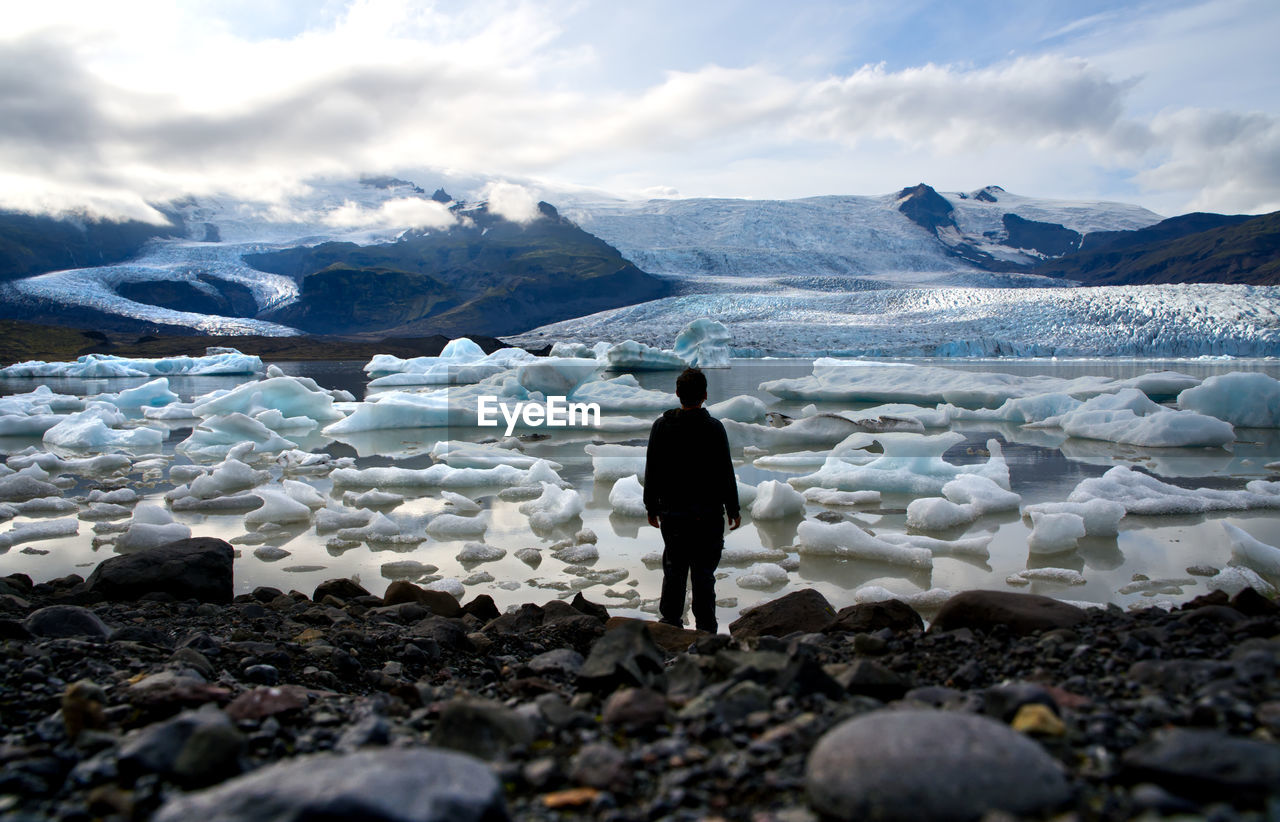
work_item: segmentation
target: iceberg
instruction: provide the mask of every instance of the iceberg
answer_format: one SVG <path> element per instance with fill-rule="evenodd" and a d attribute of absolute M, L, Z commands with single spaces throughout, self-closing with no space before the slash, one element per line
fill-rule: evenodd
<path fill-rule="evenodd" d="M 894 544 L 876 537 L 852 522 L 827 523 L 816 520 L 806 520 L 799 525 L 797 532 L 797 550 L 801 556 L 824 556 L 842 558 L 853 558 L 906 566 L 923 570 L 932 569 L 932 553 L 926 549 Z"/>
<path fill-rule="evenodd" d="M 460 440 L 437 441 L 429 451 L 430 456 L 437 461 L 457 468 L 488 468 L 500 465 L 507 465 L 523 469 L 528 469 L 538 462 L 538 458 L 526 455 L 515 449 L 489 443 L 476 443 Z M 558 463 L 546 461 L 554 470 L 559 470 L 563 467 Z"/>
<path fill-rule="evenodd" d="M 26 361 L 0 369 L 0 376 L 38 378 L 110 378 L 191 375 L 209 376 L 258 374 L 265 370 L 260 357 L 245 355 L 232 349 L 224 352 L 202 357 L 179 356 L 160 358 L 128 358 L 105 354 L 93 354 L 83 355 L 73 362 Z"/>
<path fill-rule="evenodd" d="M 260 381 L 248 382 L 222 394 L 201 401 L 192 408 L 193 415 L 203 418 L 228 415 L 237 413 L 256 418 L 277 431 L 287 427 L 313 427 L 317 424 L 342 419 L 342 413 L 334 408 L 334 397 L 309 378 L 301 377 L 275 376 Z M 286 425 L 285 421 L 305 417 L 313 422 L 308 426 L 295 420 Z M 265 412 L 279 412 L 268 416 Z"/>
<path fill-rule="evenodd" d="M 529 517 L 530 524 L 534 531 L 546 531 L 567 523 L 578 517 L 586 507 L 581 495 L 576 490 L 569 488 L 561 488 L 557 483 L 541 482 L 542 493 L 539 497 L 521 504 L 518 510 Z"/>
<path fill-rule="evenodd" d="M 899 433 L 868 435 L 883 446 L 883 455 L 863 465 L 855 465 L 837 456 L 831 456 L 817 472 L 787 480 L 790 484 L 799 489 L 819 487 L 843 491 L 875 490 L 885 493 L 938 494 L 947 483 L 961 474 L 972 474 L 989 478 L 1002 488 L 1009 488 L 1008 470 L 998 441 L 991 439 L 987 444 L 990 455 L 988 463 L 960 466 L 945 462 L 941 456 L 954 445 L 964 441 L 964 436 L 954 431 L 933 436 Z"/>
<path fill-rule="evenodd" d="M 753 520 L 780 519 L 803 514 L 806 500 L 802 494 L 783 482 L 772 480 L 765 480 L 758 485 L 756 497 L 750 507 L 750 513 Z"/>
<path fill-rule="evenodd" d="M 767 409 L 763 401 L 758 398 L 748 395 L 738 395 L 706 407 L 710 415 L 721 420 L 731 420 L 743 423 L 759 423 L 766 419 Z"/>
<path fill-rule="evenodd" d="M 204 418 L 193 430 L 190 436 L 176 446 L 176 450 L 192 458 L 223 458 L 234 448 L 249 443 L 253 452 L 266 453 L 296 449 L 297 444 L 281 436 L 259 420 L 242 413 L 230 413 Z"/>
<path fill-rule="evenodd" d="M 675 353 L 690 367 L 705 368 L 727 368 L 730 364 L 730 345 L 731 335 L 727 327 L 721 323 L 703 316 L 687 324 L 676 336 L 673 348 Z"/>
<path fill-rule="evenodd" d="M 633 370 L 646 371 L 669 370 L 681 370 L 687 367 L 685 360 L 674 352 L 655 348 L 632 340 L 626 340 L 608 348 L 605 353 L 605 358 L 610 368 L 616 370 Z"/>
<path fill-rule="evenodd" d="M 1085 536 L 1106 537 L 1118 535 L 1120 522 L 1127 512 L 1125 506 L 1118 502 L 1101 498 L 1096 498 L 1083 502 L 1056 502 L 1042 503 L 1026 506 L 1022 511 L 1023 516 L 1030 518 L 1038 513 L 1045 514 L 1069 513 L 1079 516 L 1083 523 Z"/>
<path fill-rule="evenodd" d="M 133 517 L 124 533 L 115 542 L 116 551 L 122 553 L 156 547 L 175 541 L 189 538 L 192 532 L 188 526 L 175 522 L 169 512 L 156 505 L 142 504 L 135 509 Z"/>
<path fill-rule="evenodd" d="M 1083 517 L 1075 513 L 1063 512 L 1057 513 L 1033 512 L 1029 515 L 1034 525 L 1028 539 L 1028 550 L 1034 554 L 1048 554 L 1057 553 L 1073 549 L 1079 539 L 1087 534 Z"/>
<path fill-rule="evenodd" d="M 1266 579 L 1280 581 L 1280 549 L 1261 542 L 1237 526 L 1224 522 L 1223 527 L 1230 545 L 1233 564 L 1245 566 Z"/>
<path fill-rule="evenodd" d="M 783 586 L 788 580 L 789 576 L 787 571 L 777 564 L 764 562 L 751 565 L 744 574 L 737 577 L 736 584 L 743 589 L 767 590 Z"/>
<path fill-rule="evenodd" d="M 330 476 L 336 486 L 379 488 L 386 487 L 453 488 L 508 486 L 538 486 L 542 481 L 562 485 L 563 481 L 546 460 L 538 460 L 530 469 L 521 469 L 506 465 L 499 465 L 492 468 L 456 468 L 443 464 L 438 464 L 422 469 L 386 467 L 336 469 Z"/>
<path fill-rule="evenodd" d="M 1254 486 L 1256 490 L 1225 490 L 1206 488 L 1190 489 L 1172 485 L 1124 466 L 1115 466 L 1099 477 L 1082 480 L 1067 498 L 1069 502 L 1081 503 L 1096 500 L 1110 501 L 1122 505 L 1128 514 L 1143 515 L 1195 514 L 1213 511 L 1264 509 L 1280 508 L 1280 493 L 1267 492 L 1260 486 Z"/>
<path fill-rule="evenodd" d="M 645 469 L 647 448 L 643 446 L 634 446 L 592 443 L 584 446 L 584 450 L 592 457 L 593 479 L 597 482 L 609 482 L 633 475 L 644 475 Z"/>
<path fill-rule="evenodd" d="M 30 542 L 78 535 L 79 524 L 76 518 L 68 518 L 24 523 L 15 525 L 7 532 L 0 534 L 0 554 L 14 546 Z"/>
<path fill-rule="evenodd" d="M 1227 374 L 1209 377 L 1198 386 L 1186 389 L 1178 395 L 1177 402 L 1180 408 L 1217 418 L 1235 426 L 1257 428 L 1280 428 L 1280 381 L 1259 373 L 1232 372 Z"/>
<path fill-rule="evenodd" d="M 105 403 L 92 403 L 83 411 L 71 414 L 64 418 L 56 425 L 46 430 L 43 435 L 43 442 L 48 446 L 72 449 L 99 450 L 122 448 L 156 448 L 163 443 L 165 435 L 157 429 L 146 427 L 125 428 L 128 418 L 115 406 Z"/>
<path fill-rule="evenodd" d="M 633 474 L 616 481 L 610 491 L 608 501 L 614 513 L 622 516 L 640 518 L 647 518 L 647 511 L 643 501 L 643 489 L 637 475 Z"/>

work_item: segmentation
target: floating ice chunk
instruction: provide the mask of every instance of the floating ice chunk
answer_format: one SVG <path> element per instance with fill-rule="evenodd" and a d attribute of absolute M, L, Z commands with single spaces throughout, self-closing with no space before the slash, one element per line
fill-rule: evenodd
<path fill-rule="evenodd" d="M 440 514 L 431 519 L 425 528 L 428 534 L 438 539 L 444 540 L 459 539 L 467 537 L 475 537 L 483 535 L 489 524 L 489 516 L 487 511 L 478 515 L 466 517 L 450 514 Z"/>
<path fill-rule="evenodd" d="M 291 498 L 313 510 L 323 508 L 326 504 L 326 499 L 315 487 L 307 483 L 289 479 L 282 479 L 281 485 L 285 491 Z"/>
<path fill-rule="evenodd" d="M 888 493 L 937 494 L 947 482 L 962 474 L 973 474 L 986 477 L 1002 487 L 1008 488 L 1008 468 L 998 442 L 990 439 L 987 443 L 990 455 L 987 463 L 959 466 L 945 462 L 941 456 L 954 445 L 964 441 L 964 436 L 955 431 L 932 436 L 902 433 L 870 435 L 883 446 L 883 455 L 863 465 L 855 465 L 836 456 L 830 457 L 816 473 L 790 479 L 789 483 L 798 488 L 821 487 L 847 491 L 874 490 Z"/>
<path fill-rule="evenodd" d="M 127 529 L 116 541 L 116 551 L 125 552 L 160 546 L 175 541 L 189 538 L 192 530 L 186 525 L 175 522 L 169 512 L 156 505 L 143 504 L 137 507 Z"/>
<path fill-rule="evenodd" d="M 708 413 L 717 419 L 734 421 L 746 423 L 760 423 L 766 418 L 766 407 L 763 401 L 756 397 L 748 395 L 738 395 L 707 406 Z"/>
<path fill-rule="evenodd" d="M 1011 585 L 1027 585 L 1034 581 L 1046 582 L 1072 586 L 1085 585 L 1086 581 L 1082 574 L 1076 570 L 1063 568 L 1037 568 L 1018 571 L 1009 576 L 1005 581 Z"/>
<path fill-rule="evenodd" d="M 1115 390 L 1115 382 L 1105 377 L 1084 377 L 1069 379 L 1044 376 L 1023 376 L 999 373 L 973 372 L 930 366 L 872 364 L 863 361 L 820 358 L 814 362 L 813 373 L 807 377 L 766 381 L 759 388 L 782 399 L 801 400 L 927 404 L 946 403 L 968 407 L 997 407 L 1009 398 L 1051 393 L 1063 393 L 1075 396 L 1088 396 Z"/>
<path fill-rule="evenodd" d="M 610 368 L 618 370 L 681 370 L 687 367 L 686 362 L 674 352 L 656 348 L 631 340 L 626 340 L 610 347 L 604 354 Z"/>
<path fill-rule="evenodd" d="M 602 359 L 611 345 L 608 341 L 600 341 L 591 346 L 577 341 L 561 341 L 553 344 L 548 356 L 559 358 L 575 358 Z"/>
<path fill-rule="evenodd" d="M 766 480 L 757 485 L 757 496 L 750 508 L 752 518 L 756 520 L 779 519 L 804 514 L 805 499 L 803 495 L 782 481 Z"/>
<path fill-rule="evenodd" d="M 1280 581 L 1280 549 L 1263 543 L 1236 526 L 1224 522 L 1223 526 L 1230 544 L 1233 564 L 1244 565 L 1266 578 Z"/>
<path fill-rule="evenodd" d="M 435 442 L 429 453 L 434 460 L 454 467 L 467 468 L 487 468 L 499 465 L 508 465 L 523 469 L 528 469 L 538 462 L 538 458 L 526 455 L 515 449 L 487 443 L 473 443 L 464 441 L 451 440 Z M 548 461 L 552 468 L 559 470 L 563 467 L 558 463 Z"/>
<path fill-rule="evenodd" d="M 10 530 L 0 535 L 0 551 L 6 551 L 16 545 L 36 541 L 72 536 L 78 534 L 79 522 L 74 518 L 39 521 L 18 524 L 13 526 Z"/>
<path fill-rule="evenodd" d="M 519 386 L 529 393 L 537 392 L 545 396 L 570 396 L 579 385 L 597 378 L 599 363 L 579 358 L 549 358 L 539 358 L 517 367 L 515 377 Z"/>
<path fill-rule="evenodd" d="M 836 414 L 819 414 L 813 416 L 801 418 L 783 427 L 740 422 L 730 419 L 722 419 L 731 448 L 740 448 L 748 445 L 771 449 L 786 448 L 795 448 L 808 445 L 820 445 L 833 446 L 851 435 L 863 431 L 857 423 Z"/>
<path fill-rule="evenodd" d="M 123 428 L 127 423 L 126 416 L 113 406 L 105 403 L 92 403 L 83 411 L 71 414 L 43 433 L 43 442 L 48 446 L 77 449 L 140 448 L 157 447 L 162 444 L 165 435 L 157 429 L 144 427 Z"/>
<path fill-rule="evenodd" d="M 0 414 L 15 413 L 30 414 L 35 413 L 52 414 L 63 414 L 83 410 L 86 405 L 86 399 L 77 396 L 54 393 L 47 385 L 39 385 L 32 392 L 12 394 L 0 398 Z"/>
<path fill-rule="evenodd" d="M 441 492 L 442 499 L 450 506 L 455 513 L 462 515 L 470 515 L 478 513 L 482 510 L 482 506 L 477 502 L 466 496 L 446 490 Z"/>
<path fill-rule="evenodd" d="M 807 501 L 827 506 L 856 506 L 870 504 L 880 504 L 882 494 L 878 491 L 839 491 L 816 487 L 805 489 L 803 496 Z"/>
<path fill-rule="evenodd" d="M 745 545 L 743 546 L 728 546 L 723 549 L 721 556 L 721 565 L 742 565 L 759 562 L 777 562 L 786 559 L 788 555 L 786 551 L 766 547 L 762 545 Z"/>
<path fill-rule="evenodd" d="M 34 465 L 51 474 L 68 473 L 83 475 L 102 475 L 125 471 L 131 468 L 131 461 L 128 456 L 120 454 L 104 454 L 91 457 L 73 458 L 64 458 L 50 452 L 41 452 L 10 457 L 8 461 L 8 467 L 24 470 Z"/>
<path fill-rule="evenodd" d="M 355 464 L 354 459 L 349 457 L 335 458 L 325 453 L 315 453 L 294 449 L 285 451 L 277 455 L 275 461 L 285 474 L 290 474 L 318 476 L 327 474 L 336 467 L 349 467 Z"/>
<path fill-rule="evenodd" d="M 906 523 L 909 527 L 921 530 L 932 531 L 944 530 L 975 521 L 980 515 L 976 506 L 971 504 L 958 504 L 941 497 L 927 497 L 914 499 L 908 506 Z"/>
<path fill-rule="evenodd" d="M 347 468 L 334 470 L 330 476 L 335 485 L 354 487 L 442 487 L 453 488 L 507 486 L 536 486 L 541 482 L 564 485 L 555 471 L 545 460 L 538 460 L 531 468 L 524 470 L 511 466 L 501 465 L 486 469 L 476 468 L 460 468 L 439 464 L 423 469 L 411 469 L 391 467 L 379 467 L 363 469 Z"/>
<path fill-rule="evenodd" d="M 1028 506 L 1022 512 L 1024 517 L 1029 517 L 1035 513 L 1071 513 L 1082 517 L 1085 529 L 1085 535 L 1098 537 L 1115 536 L 1119 533 L 1119 525 L 1126 512 L 1125 505 L 1106 499 L 1097 498 L 1082 502 L 1061 502 L 1041 503 Z"/>
<path fill-rule="evenodd" d="M 99 489 L 91 490 L 87 498 L 88 502 L 121 505 L 134 505 L 140 498 L 136 491 L 130 488 L 117 488 L 108 491 Z"/>
<path fill-rule="evenodd" d="M 647 568 L 651 569 L 661 567 L 662 563 L 662 552 L 659 551 L 655 552 L 650 552 L 645 554 L 641 557 L 641 561 Z"/>
<path fill-rule="evenodd" d="M 921 535 L 884 533 L 879 536 L 883 541 L 898 545 L 904 545 L 927 550 L 935 556 L 949 556 L 983 558 L 989 558 L 989 545 L 993 538 L 993 534 L 949 540 L 943 540 Z"/>
<path fill-rule="evenodd" d="M 678 401 L 674 394 L 642 388 L 633 375 L 625 374 L 608 380 L 593 377 L 576 386 L 568 396 L 570 403 L 595 403 L 603 413 L 638 411 L 645 412 L 663 411 L 676 406 Z M 571 422 L 577 427 L 583 427 L 581 422 L 586 415 L 580 414 Z"/>
<path fill-rule="evenodd" d="M 131 516 L 133 510 L 127 506 L 105 503 L 89 503 L 88 507 L 78 513 L 78 519 L 89 521 L 112 520 Z M 67 500 L 60 499 L 59 502 L 74 504 Z"/>
<path fill-rule="evenodd" d="M 495 578 L 488 571 L 481 571 L 472 574 L 462 580 L 463 586 L 471 586 L 493 582 Z"/>
<path fill-rule="evenodd" d="M 613 512 L 622 516 L 641 518 L 647 518 L 647 512 L 643 499 L 643 489 L 637 476 L 633 474 L 616 481 L 610 491 L 608 500 Z"/>
<path fill-rule="evenodd" d="M 541 564 L 542 558 L 542 553 L 537 548 L 527 547 L 515 551 L 514 556 L 532 568 L 536 568 Z"/>
<path fill-rule="evenodd" d="M 929 407 L 907 403 L 887 403 L 856 411 L 848 410 L 836 412 L 841 416 L 856 422 L 865 430 L 872 432 L 898 430 L 915 431 L 923 434 L 923 429 L 948 427 L 951 423 L 956 407 L 945 404 Z M 815 406 L 807 406 L 814 409 L 808 416 L 818 412 Z"/>
<path fill-rule="evenodd" d="M 447 343 L 440 355 L 435 357 L 425 356 L 405 360 L 391 355 L 376 355 L 363 369 L 374 378 L 369 383 L 370 387 L 393 385 L 455 385 L 479 382 L 522 363 L 534 360 L 534 355 L 519 348 L 498 349 L 487 356 L 476 343 L 467 338 L 458 338 Z"/>
<path fill-rule="evenodd" d="M 255 489 L 253 493 L 263 501 L 262 506 L 245 515 L 246 526 L 255 527 L 270 523 L 278 524 L 310 521 L 313 509 L 295 499 L 282 487 L 263 487 Z"/>
<path fill-rule="evenodd" d="M 0 369 L 0 375 L 11 377 L 47 377 L 96 378 L 189 375 L 235 375 L 259 373 L 263 371 L 263 362 L 256 356 L 245 355 L 232 349 L 225 352 L 202 357 L 128 358 L 105 354 L 90 354 L 82 356 L 73 362 L 28 361 Z"/>
<path fill-rule="evenodd" d="M 745 484 L 735 477 L 736 481 L 738 499 L 740 508 L 748 508 L 755 503 L 758 491 L 757 486 Z"/>
<path fill-rule="evenodd" d="M 368 525 L 374 516 L 373 512 L 366 510 L 357 510 L 353 511 L 331 508 L 326 508 L 316 512 L 315 520 L 315 529 L 318 534 L 343 529 L 358 529 Z"/>
<path fill-rule="evenodd" d="M 268 411 L 278 412 L 279 417 L 271 416 L 260 420 L 265 424 L 289 418 L 305 417 L 318 422 L 323 422 L 341 419 L 343 414 L 334 409 L 334 398 L 309 378 L 278 376 L 241 385 L 219 396 L 208 399 L 194 406 L 193 413 L 202 418 L 238 413 L 253 417 Z"/>
<path fill-rule="evenodd" d="M 284 438 L 259 421 L 240 412 L 204 418 L 188 438 L 177 445 L 176 450 L 192 457 L 211 458 L 226 455 L 231 448 L 242 443 L 251 443 L 253 452 L 266 453 L 296 448 L 296 443 Z"/>
<path fill-rule="evenodd" d="M 1201 383 L 1200 379 L 1180 372 L 1172 371 L 1148 372 L 1147 373 L 1120 381 L 1118 385 L 1123 388 L 1134 388 L 1156 400 L 1172 399 L 1182 392 Z"/>
<path fill-rule="evenodd" d="M 1064 415 L 1080 407 L 1084 402 L 1065 393 L 1049 393 L 1008 399 L 996 409 L 966 409 L 948 405 L 939 407 L 947 409 L 947 416 L 954 420 L 1002 421 L 1021 424 L 1037 423 L 1050 418 Z"/>
<path fill-rule="evenodd" d="M 995 481 L 987 477 L 974 474 L 961 474 L 943 486 L 942 493 L 948 499 L 957 503 L 974 505 L 981 515 L 1003 511 L 1017 510 L 1021 502 L 1021 496 L 1002 487 Z"/>
<path fill-rule="evenodd" d="M 709 318 L 703 317 L 694 320 L 686 325 L 677 335 L 673 346 L 675 353 L 691 367 L 706 368 L 729 368 L 731 334 L 723 324 Z"/>
<path fill-rule="evenodd" d="M 396 506 L 404 502 L 405 496 L 373 489 L 368 491 L 360 493 L 349 491 L 343 494 L 342 500 L 344 505 L 359 509 L 376 509 Z"/>
<path fill-rule="evenodd" d="M 1118 589 L 1117 593 L 1124 595 L 1139 593 L 1146 595 L 1165 594 L 1181 594 L 1184 587 L 1195 585 L 1195 580 L 1190 578 L 1158 578 L 1154 579 L 1138 579 L 1126 584 Z"/>
<path fill-rule="evenodd" d="M 245 512 L 258 508 L 263 504 L 261 498 L 254 494 L 246 492 L 206 499 L 202 499 L 192 496 L 183 496 L 170 500 L 170 508 L 176 512 L 193 512 L 216 513 Z"/>
<path fill-rule="evenodd" d="M 42 437 L 47 431 L 60 423 L 65 417 L 53 414 L 7 412 L 0 416 L 0 437 Z"/>
<path fill-rule="evenodd" d="M 438 566 L 413 560 L 402 560 L 383 563 L 380 567 L 381 576 L 388 579 L 397 580 L 408 580 L 417 579 L 438 572 Z"/>
<path fill-rule="evenodd" d="M 1076 546 L 1078 540 L 1087 533 L 1083 517 L 1077 514 L 1064 512 L 1060 513 L 1046 513 L 1036 512 L 1031 514 L 1033 527 L 1028 539 L 1028 548 L 1031 553 L 1042 554 L 1051 554 L 1070 550 Z"/>
<path fill-rule="evenodd" d="M 590 443 L 583 447 L 591 457 L 593 466 L 593 479 L 597 482 L 607 482 L 633 475 L 644 475 L 647 449 L 643 446 L 634 446 Z"/>
<path fill-rule="evenodd" d="M 1056 425 L 1069 436 L 1148 447 L 1222 447 L 1235 441 L 1235 434 L 1231 424 L 1219 419 L 1189 411 L 1175 411 L 1167 409 L 1141 416 L 1129 408 L 1110 410 L 1094 410 L 1088 401 L 1079 408 L 1059 417 L 1050 418 L 1038 424 L 1044 426 Z"/>
<path fill-rule="evenodd" d="M 123 410 L 139 411 L 144 408 L 159 408 L 179 401 L 180 397 L 169 388 L 169 383 L 167 377 L 161 377 L 136 387 L 123 390 L 115 394 L 100 395 L 96 399 L 108 402 Z"/>
<path fill-rule="evenodd" d="M 188 488 L 179 487 L 166 494 L 166 499 L 176 499 L 185 496 L 190 496 L 200 499 L 209 499 L 253 488 L 269 480 L 271 475 L 268 471 L 254 469 L 238 459 L 229 458 L 213 468 L 210 473 L 192 479 Z"/>
<path fill-rule="evenodd" d="M 1206 488 L 1189 489 L 1171 485 L 1123 466 L 1116 466 L 1107 471 L 1103 476 L 1085 479 L 1079 483 L 1069 496 L 1070 502 L 1086 502 L 1097 499 L 1109 500 L 1123 505 L 1128 514 L 1141 515 L 1189 514 L 1221 510 L 1280 509 L 1280 494 L 1258 493 L 1249 490 L 1237 491 Z"/>
<path fill-rule="evenodd" d="M 1261 373 L 1232 372 L 1207 378 L 1197 387 L 1189 388 L 1178 395 L 1178 404 L 1181 408 L 1218 418 L 1238 427 L 1280 428 L 1280 381 Z"/>
<path fill-rule="evenodd" d="M 16 514 L 31 515 L 42 515 L 71 513 L 77 511 L 79 507 L 76 502 L 60 497 L 43 497 L 10 504 Z"/>
<path fill-rule="evenodd" d="M 265 562 L 273 562 L 278 561 L 292 555 L 292 552 L 276 546 L 264 546 L 255 549 L 252 554 L 258 559 Z"/>
<path fill-rule="evenodd" d="M 830 524 L 815 520 L 807 520 L 799 524 L 797 532 L 797 550 L 802 555 L 856 558 L 906 566 L 921 569 L 932 568 L 932 554 L 929 550 L 892 544 L 868 533 L 851 521 Z"/>
<path fill-rule="evenodd" d="M 506 556 L 507 550 L 480 542 L 467 542 L 455 557 L 458 562 L 465 564 L 472 564 L 499 560 Z"/>
<path fill-rule="evenodd" d="M 550 555 L 557 560 L 569 564 L 580 564 L 593 562 L 599 559 L 599 550 L 595 544 L 577 544 L 566 546 L 555 551 Z"/>
<path fill-rule="evenodd" d="M 753 465 L 764 469 L 776 471 L 796 471 L 813 470 L 821 467 L 832 454 L 830 450 L 804 450 L 758 456 L 752 461 Z M 876 457 L 868 455 L 862 462 L 868 462 Z M 841 459 L 852 462 L 849 457 L 841 455 Z"/>
<path fill-rule="evenodd" d="M 736 584 L 741 588 L 761 590 L 768 590 L 785 584 L 789 577 L 786 570 L 776 564 L 764 562 L 751 565 L 744 574 L 737 577 Z"/>
<path fill-rule="evenodd" d="M 360 512 L 370 514 L 364 525 L 339 528 L 336 534 L 337 539 L 344 542 L 362 542 L 397 545 L 412 545 L 423 541 L 427 536 L 411 524 L 402 522 L 380 513 Z"/>
<path fill-rule="evenodd" d="M 908 594 L 898 594 L 878 585 L 865 585 L 854 592 L 854 601 L 860 603 L 881 602 L 891 600 L 898 600 L 917 610 L 926 611 L 936 610 L 954 595 L 952 591 L 940 588 L 934 588 Z"/>
<path fill-rule="evenodd" d="M 1205 581 L 1209 590 L 1220 590 L 1233 597 L 1246 588 L 1252 588 L 1259 593 L 1268 597 L 1274 597 L 1278 594 L 1276 587 L 1247 566 L 1241 565 L 1237 566 L 1233 565 L 1225 568 Z"/>
<path fill-rule="evenodd" d="M 535 530 L 549 530 L 572 520 L 580 515 L 585 508 L 585 504 L 580 493 L 573 489 L 564 489 L 555 484 L 544 482 L 542 486 L 542 493 L 537 499 L 526 502 L 519 506 L 519 511 L 529 516 L 531 527 Z"/>
<path fill-rule="evenodd" d="M 462 583 L 457 578 L 447 577 L 428 583 L 423 586 L 426 590 L 437 591 L 442 591 L 451 595 L 456 599 L 461 600 L 465 595 L 465 589 Z"/>

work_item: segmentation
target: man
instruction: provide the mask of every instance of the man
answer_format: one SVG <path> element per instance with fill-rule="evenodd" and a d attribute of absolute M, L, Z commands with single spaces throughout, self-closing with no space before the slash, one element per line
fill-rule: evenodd
<path fill-rule="evenodd" d="M 724 426 L 702 407 L 707 397 L 707 379 L 699 369 L 689 367 L 676 380 L 676 392 L 682 407 L 666 411 L 652 426 L 648 444 L 644 485 L 644 502 L 650 526 L 660 527 L 664 542 L 662 588 L 660 606 L 661 622 L 682 627 L 687 583 L 692 578 L 692 608 L 697 630 L 717 632 L 714 585 L 714 573 L 723 550 L 724 514 L 728 516 L 731 531 L 741 525 L 737 487 Z"/>

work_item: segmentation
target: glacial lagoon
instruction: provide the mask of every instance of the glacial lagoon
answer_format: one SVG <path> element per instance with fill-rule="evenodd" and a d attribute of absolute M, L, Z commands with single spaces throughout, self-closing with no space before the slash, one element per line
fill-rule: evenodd
<path fill-rule="evenodd" d="M 1236 526 L 1266 545 L 1280 545 L 1280 512 L 1265 509 L 1188 515 L 1124 516 L 1117 536 L 1084 536 L 1069 551 L 1028 553 L 1031 522 L 1014 509 L 980 516 L 974 522 L 926 534 L 945 541 L 986 542 L 985 551 L 936 551 L 929 570 L 856 558 L 798 554 L 794 548 L 801 523 L 818 517 L 851 521 L 881 537 L 917 532 L 907 524 L 907 507 L 918 494 L 884 493 L 878 503 L 836 507 L 806 502 L 803 515 L 756 521 L 744 510 L 743 527 L 726 536 L 726 551 L 748 559 L 722 562 L 717 588 L 720 624 L 729 624 L 744 608 L 801 587 L 815 587 L 838 607 L 889 593 L 914 598 L 926 617 L 946 593 L 978 588 L 1029 591 L 1072 601 L 1133 607 L 1183 601 L 1206 591 L 1206 572 L 1226 567 L 1233 557 L 1226 524 Z M 236 594 L 264 585 L 309 592 L 324 579 L 352 576 L 377 595 L 394 579 L 453 579 L 465 583 L 464 599 L 488 593 L 501 607 L 571 595 L 578 590 L 621 615 L 652 614 L 662 577 L 651 556 L 661 551 L 661 537 L 642 519 L 614 514 L 608 498 L 613 482 L 595 481 L 587 445 L 593 442 L 643 446 L 645 433 L 542 428 L 521 439 L 523 453 L 562 465 L 557 474 L 586 501 L 581 516 L 549 529 L 533 529 L 518 500 L 500 498 L 499 488 L 449 488 L 479 502 L 489 519 L 481 536 L 335 546 L 332 533 L 318 533 L 314 519 L 260 531 L 249 527 L 245 513 L 175 512 L 172 516 L 198 536 L 220 537 L 236 545 Z M 978 465 L 990 459 L 988 440 L 996 439 L 1022 506 L 1066 500 L 1079 483 L 1118 466 L 1139 467 L 1164 482 L 1184 488 L 1242 489 L 1248 481 L 1277 478 L 1266 466 L 1280 461 L 1280 430 L 1239 428 L 1229 448 L 1153 448 L 1071 437 L 1052 429 L 1029 429 L 1010 421 L 954 420 L 946 428 L 962 436 L 942 457 L 954 465 Z M 1235 371 L 1254 371 L 1280 378 L 1280 364 L 1273 360 L 1105 360 L 904 360 L 900 363 L 985 374 L 1126 379 L 1169 370 L 1200 379 Z M 448 427 L 378 430 L 330 438 L 314 431 L 294 440 L 300 449 L 353 460 L 355 469 L 390 466 L 421 470 L 434 462 L 429 452 L 438 441 L 501 439 L 501 429 Z M 78 534 L 23 543 L 0 553 L 0 575 L 21 572 L 39 581 L 89 570 L 116 550 L 110 528 L 95 536 L 95 521 L 79 520 Z M 734 359 L 728 369 L 708 369 L 710 403 L 745 394 L 763 400 L 769 411 L 797 419 L 816 412 L 860 410 L 871 403 L 782 401 L 758 387 L 767 381 L 808 376 L 813 360 Z M 174 448 L 190 435 L 193 422 L 150 422 L 168 429 L 162 445 L 129 452 L 144 468 L 111 478 L 67 474 L 65 497 L 82 497 L 94 489 L 128 486 L 142 495 L 141 504 L 165 505 L 164 494 L 180 483 L 169 476 L 171 468 L 192 462 Z M 312 378 L 323 388 L 347 390 L 360 400 L 369 392 L 363 362 L 274 363 L 287 375 Z M 85 396 L 142 385 L 147 379 L 0 379 L 0 396 L 22 394 L 44 384 L 56 393 Z M 452 509 L 438 489 L 394 489 L 405 501 L 375 509 L 400 519 L 426 518 Z M 817 467 L 785 471 L 755 465 L 756 458 L 798 447 L 742 450 L 734 448 L 735 467 L 742 485 L 795 478 Z M 250 377 L 174 376 L 168 386 L 184 401 L 240 385 Z M 757 557 L 784 555 L 786 576 L 761 588 L 738 585 Z M 597 560 L 556 560 L 549 549 L 585 529 L 596 535 Z M 329 476 L 290 476 L 313 485 L 331 508 L 349 507 L 362 488 L 336 487 Z M 506 552 L 500 559 L 473 563 L 457 560 L 465 544 L 479 539 Z M 641 388 L 671 391 L 675 371 L 633 372 Z M 0 453 L 7 457 L 44 448 L 39 438 L 0 438 Z M 1 531 L 67 514 L 45 516 L 18 514 Z M 254 466 L 273 470 L 266 458 Z M 633 412 L 649 421 L 655 412 Z"/>

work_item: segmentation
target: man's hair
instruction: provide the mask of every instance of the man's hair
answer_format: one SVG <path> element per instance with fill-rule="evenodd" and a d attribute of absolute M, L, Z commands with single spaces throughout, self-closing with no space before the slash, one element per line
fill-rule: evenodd
<path fill-rule="evenodd" d="M 676 381 L 676 393 L 682 405 L 690 407 L 697 405 L 707 396 L 707 379 L 701 370 L 697 368 L 687 368 L 678 377 Z"/>

